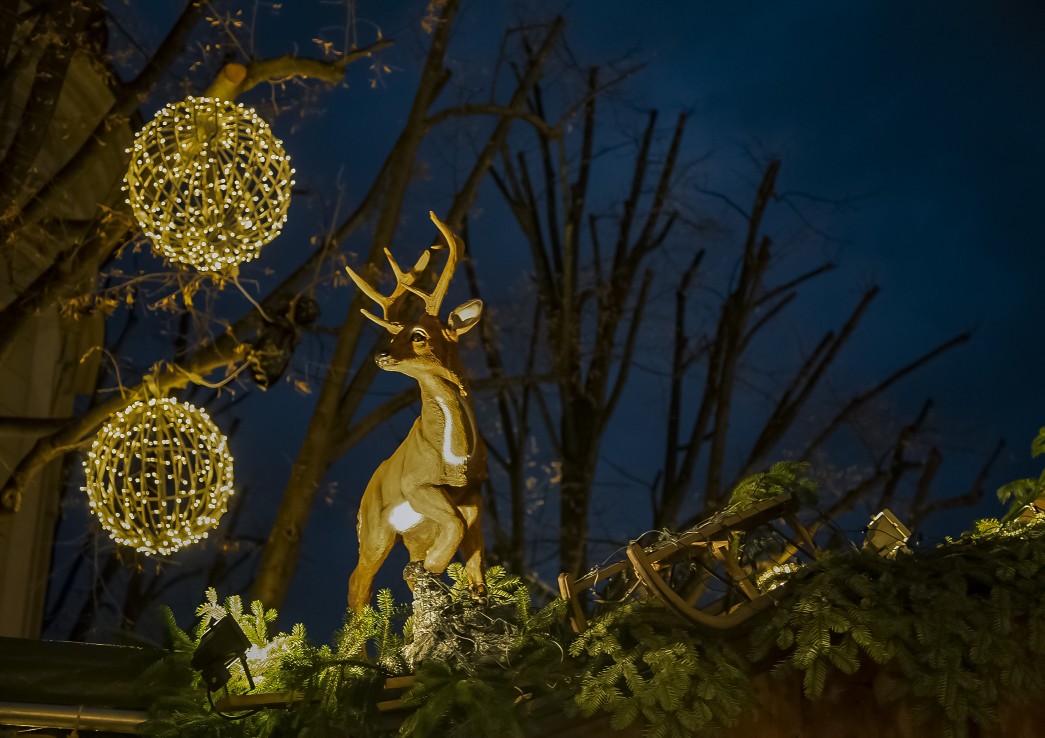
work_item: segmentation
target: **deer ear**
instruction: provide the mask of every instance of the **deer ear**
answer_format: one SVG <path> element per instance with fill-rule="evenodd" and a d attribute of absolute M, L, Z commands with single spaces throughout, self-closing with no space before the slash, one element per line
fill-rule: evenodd
<path fill-rule="evenodd" d="M 450 314 L 448 320 L 448 328 L 457 335 L 461 335 L 477 324 L 481 316 L 483 305 L 482 301 L 478 299 L 473 299 L 455 308 Z"/>

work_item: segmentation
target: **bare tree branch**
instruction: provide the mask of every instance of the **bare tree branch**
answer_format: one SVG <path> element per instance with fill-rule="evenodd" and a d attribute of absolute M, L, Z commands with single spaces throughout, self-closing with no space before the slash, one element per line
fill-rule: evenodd
<path fill-rule="evenodd" d="M 307 58 L 291 55 L 253 61 L 247 66 L 236 63 L 226 65 L 206 92 L 204 96 L 232 100 L 263 83 L 277 84 L 293 79 L 314 79 L 333 85 L 342 82 L 347 66 L 353 62 L 370 57 L 395 43 L 390 39 L 383 39 L 364 47 L 353 50 L 340 58 L 329 60 Z"/>
<path fill-rule="evenodd" d="M 779 295 L 795 289 L 803 283 L 816 277 L 834 270 L 837 266 L 832 262 L 827 262 L 823 264 L 775 287 L 766 290 L 759 299 L 759 305 L 774 299 Z"/>
<path fill-rule="evenodd" d="M 404 409 L 417 402 L 420 396 L 417 386 L 399 393 L 370 412 L 340 435 L 330 454 L 330 458 L 339 458 L 353 448 L 367 436 L 392 417 Z"/>
<path fill-rule="evenodd" d="M 780 165 L 780 161 L 772 161 L 765 170 L 748 223 L 742 267 L 737 287 L 724 304 L 720 326 L 725 329 L 716 340 L 717 353 L 713 350 L 712 359 L 717 365 L 714 392 L 714 422 L 712 426 L 705 493 L 705 505 L 715 506 L 722 492 L 722 480 L 735 375 L 748 324 L 758 296 L 762 288 L 763 275 L 769 264 L 770 240 L 765 236 L 759 236 L 762 218 L 773 194 Z"/>
<path fill-rule="evenodd" d="M 801 460 L 808 460 L 814 451 L 846 422 L 858 410 L 875 397 L 879 395 L 901 379 L 951 349 L 967 342 L 971 336 L 966 332 L 958 335 L 941 344 L 898 370 L 865 392 L 853 397 L 808 445 L 801 456 Z"/>
<path fill-rule="evenodd" d="M 750 474 L 791 427 L 799 412 L 842 348 L 850 339 L 879 290 L 876 286 L 866 292 L 837 335 L 830 332 L 804 363 L 782 394 L 777 404 L 752 447 L 747 460 L 739 476 Z"/>
<path fill-rule="evenodd" d="M 148 390 L 166 393 L 186 386 L 194 376 L 205 376 L 215 369 L 243 359 L 248 347 L 238 344 L 226 334 L 213 343 L 197 352 L 188 366 L 159 369 L 148 377 L 149 389 L 143 384 L 131 390 L 126 397 L 117 394 L 98 404 L 57 432 L 39 439 L 16 466 L 0 491 L 0 513 L 17 513 L 20 507 L 23 492 L 28 482 L 46 463 L 64 453 L 80 448 L 85 438 L 103 424 L 108 417 L 134 400 L 144 398 Z"/>
<path fill-rule="evenodd" d="M 654 503 L 654 528 L 674 529 L 686 489 L 677 483 L 682 396 L 684 376 L 687 365 L 686 357 L 689 341 L 686 331 L 685 322 L 689 289 L 706 253 L 702 248 L 694 256 L 681 278 L 675 292 L 675 310 L 673 344 L 665 450 L 662 472 L 658 478 L 661 482 L 661 498 Z"/>
<path fill-rule="evenodd" d="M 907 454 L 917 435 L 926 421 L 932 407 L 932 400 L 926 400 L 915 420 L 902 428 L 890 455 L 889 475 L 881 491 L 876 508 L 882 510 L 891 504 L 903 475 L 909 466 Z"/>
<path fill-rule="evenodd" d="M 514 117 L 527 123 L 550 137 L 554 137 L 558 135 L 556 128 L 550 125 L 542 118 L 528 110 L 517 110 L 507 106 L 492 104 L 464 104 L 444 109 L 430 116 L 427 122 L 427 127 L 432 128 L 452 118 L 482 115 L 500 117 Z"/>
<path fill-rule="evenodd" d="M 931 489 L 932 485 L 942 461 L 942 456 L 938 449 L 932 448 L 923 463 L 922 473 L 919 478 L 916 487 L 915 494 L 911 507 L 912 511 L 916 511 L 924 508 L 925 502 Z"/>
<path fill-rule="evenodd" d="M 59 252 L 51 265 L 34 278 L 31 283 L 0 311 L 0 360 L 5 356 L 19 334 L 31 318 L 49 305 L 83 291 L 83 285 L 95 272 L 101 263 L 132 235 L 132 221 L 125 211 L 106 210 L 102 216 L 94 222 L 83 238 L 75 239 L 71 246 Z M 110 204 L 117 204 L 110 199 Z"/>
<path fill-rule="evenodd" d="M 966 493 L 953 497 L 941 498 L 912 511 L 912 526 L 918 526 L 928 517 L 940 511 L 976 505 L 982 499 L 984 492 L 984 486 L 992 468 L 1000 456 L 1005 447 L 1004 439 L 1000 439 L 993 450 L 987 457 L 971 487 Z"/>
<path fill-rule="evenodd" d="M 606 431 L 606 423 L 614 411 L 626 384 L 633 357 L 636 340 L 639 333 L 653 275 L 651 270 L 646 270 L 632 314 L 628 331 L 618 365 L 617 376 L 600 412 L 600 423 L 597 428 L 599 435 Z"/>

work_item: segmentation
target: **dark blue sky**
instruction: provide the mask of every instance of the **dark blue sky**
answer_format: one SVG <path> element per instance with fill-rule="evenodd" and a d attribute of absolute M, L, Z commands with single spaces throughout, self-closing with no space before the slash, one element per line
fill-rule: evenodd
<path fill-rule="evenodd" d="M 710 152 L 708 184 L 721 190 L 752 175 L 743 150 L 776 154 L 784 160 L 779 189 L 831 198 L 858 197 L 845 211 L 812 219 L 836 239 L 843 276 L 832 279 L 839 289 L 873 280 L 884 287 L 873 322 L 864 327 L 866 344 L 879 346 L 861 360 L 874 365 L 891 357 L 881 347 L 912 352 L 943 335 L 971 327 L 976 340 L 941 367 L 910 384 L 931 388 L 958 421 L 983 422 L 1003 432 L 1021 451 L 1045 418 L 1045 400 L 1034 384 L 1045 357 L 1034 315 L 1045 265 L 1045 238 L 1038 205 L 1044 193 L 1040 168 L 1045 159 L 1045 97 L 1041 93 L 1045 77 L 1045 9 L 1034 3 L 873 2 L 715 3 L 653 3 L 641 14 L 628 3 L 583 17 L 584 37 L 657 54 L 639 86 L 650 104 L 687 107 L 694 111 L 691 152 Z"/>
<path fill-rule="evenodd" d="M 747 206 L 762 163 L 775 156 L 784 161 L 777 191 L 789 193 L 802 218 L 780 205 L 767 224 L 787 258 L 784 276 L 827 257 L 839 261 L 837 272 L 808 288 L 783 323 L 784 354 L 841 322 L 869 284 L 880 284 L 883 293 L 833 373 L 837 386 L 861 389 L 954 333 L 972 329 L 973 341 L 899 385 L 886 404 L 886 415 L 907 423 L 927 395 L 938 402 L 933 427 L 944 432 L 946 467 L 937 491 L 963 492 L 987 450 L 1003 435 L 1009 448 L 987 486 L 988 496 L 1002 482 L 1040 470 L 1029 458 L 1029 442 L 1045 419 L 1045 398 L 1038 376 L 1045 367 L 1040 311 L 1045 259 L 1041 174 L 1045 163 L 1045 6 L 1026 0 L 991 3 L 877 0 L 768 2 L 603 2 L 574 2 L 564 7 L 571 47 L 583 64 L 607 61 L 627 53 L 647 65 L 621 92 L 631 109 L 661 108 L 666 122 L 682 109 L 692 113 L 683 157 L 693 163 L 682 190 L 694 210 L 729 220 L 720 200 L 699 191 L 716 190 Z M 345 182 L 342 215 L 355 204 L 379 165 L 409 104 L 423 39 L 414 26 L 421 2 L 361 3 L 357 12 L 398 43 L 381 58 L 392 68 L 372 90 L 365 69 L 353 70 L 350 87 L 320 94 L 321 115 L 274 122 L 297 166 L 299 184 L 314 194 L 293 204 L 286 233 L 271 245 L 259 265 L 279 270 L 295 263 L 331 202 L 330 182 Z M 347 576 L 355 561 L 354 506 L 371 471 L 413 419 L 404 416 L 336 468 L 322 513 L 314 523 L 285 615 L 325 634 L 337 624 L 343 610 Z M 238 481 L 278 496 L 306 425 L 312 401 L 284 386 L 246 401 L 250 416 L 234 439 Z M 466 59 L 457 76 L 467 83 L 489 73 L 502 26 L 520 16 L 511 4 L 470 1 L 465 3 L 451 55 Z M 293 0 L 278 15 L 260 20 L 256 39 L 264 53 L 284 53 L 293 43 L 307 52 L 315 36 L 339 39 L 342 10 L 328 3 Z M 491 189 L 484 191 L 469 247 L 485 281 L 512 293 L 521 242 L 504 238 L 503 211 Z M 633 380 L 643 386 L 621 410 L 620 427 L 607 438 L 607 451 L 654 451 L 660 430 L 635 434 L 654 414 L 663 392 L 656 375 L 638 370 Z M 431 238 L 426 215 L 449 204 L 445 197 L 407 204 L 418 211 L 400 231 L 397 253 Z M 145 37 L 165 32 L 158 13 L 148 19 L 128 18 L 127 26 Z M 618 496 L 606 494 L 595 511 L 611 527 L 621 507 Z M 262 534 L 271 514 L 252 506 L 240 526 Z M 609 473 L 600 481 L 627 496 L 645 495 Z M 306 341 L 298 366 L 323 359 L 318 343 Z M 718 253 L 709 258 L 711 271 L 728 269 L 736 254 Z M 344 309 L 338 300 L 327 304 L 323 323 L 339 321 Z M 655 361 L 657 345 L 644 346 L 641 362 Z M 382 381 L 378 391 L 398 391 L 403 383 Z M 989 499 L 981 514 L 999 512 Z M 650 314 L 668 314 L 666 300 Z M 623 538 L 643 530 L 615 530 Z"/>
<path fill-rule="evenodd" d="M 869 379 L 949 335 L 971 328 L 974 342 L 897 388 L 897 402 L 905 407 L 930 394 L 937 400 L 938 421 L 968 438 L 1006 436 L 1016 466 L 1031 471 L 1026 445 L 1045 419 L 1045 399 L 1035 379 L 1045 361 L 1035 309 L 1045 265 L 1045 231 L 1040 220 L 1041 166 L 1045 159 L 1045 96 L 1040 94 L 1045 77 L 1045 11 L 1035 3 L 796 2 L 792 3 L 647 3 L 644 14 L 628 3 L 594 13 L 590 4 L 578 4 L 585 42 L 592 50 L 630 47 L 655 55 L 637 87 L 647 104 L 692 109 L 691 154 L 707 153 L 705 185 L 737 194 L 752 177 L 750 153 L 784 160 L 778 190 L 851 201 L 833 212 L 795 198 L 814 225 L 833 237 L 825 243 L 842 268 L 798 308 L 808 328 L 825 316 L 837 318 L 859 288 L 873 282 L 883 286 L 873 312 L 842 361 L 852 377 Z"/>

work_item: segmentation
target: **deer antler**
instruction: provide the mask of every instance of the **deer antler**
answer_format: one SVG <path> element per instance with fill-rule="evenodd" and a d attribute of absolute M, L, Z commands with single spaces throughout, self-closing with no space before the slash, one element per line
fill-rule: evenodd
<path fill-rule="evenodd" d="M 413 268 L 407 273 L 403 272 L 389 250 L 385 248 L 384 253 L 389 262 L 396 280 L 396 286 L 391 295 L 386 297 L 365 281 L 350 267 L 345 266 L 347 273 L 359 289 L 382 308 L 383 318 L 379 318 L 365 309 L 361 309 L 361 313 L 373 322 L 387 330 L 394 335 L 399 333 L 404 328 L 402 324 L 390 320 L 389 310 L 406 291 L 413 291 L 413 284 L 427 266 L 430 258 L 430 250 L 426 249 L 421 255 Z"/>
<path fill-rule="evenodd" d="M 427 314 L 437 316 L 453 275 L 462 250 L 461 240 L 430 210 L 430 218 L 444 236 L 449 247 L 448 259 L 432 292 L 428 293 L 415 286 L 415 282 L 427 266 L 431 255 L 431 249 L 426 249 L 410 272 L 404 274 L 389 250 L 385 248 L 384 253 L 390 264 L 396 279 L 397 284 L 391 295 L 386 297 L 362 279 L 354 270 L 346 266 L 346 270 L 353 281 L 362 292 L 382 307 L 383 319 L 365 310 L 361 310 L 364 316 L 394 335 L 402 331 L 403 325 L 389 320 L 389 309 L 407 291 L 424 299 Z"/>
<path fill-rule="evenodd" d="M 462 244 L 460 239 L 430 210 L 430 218 L 444 236 L 449 247 L 449 253 L 447 261 L 432 292 L 427 293 L 409 284 L 406 289 L 425 300 L 427 314 L 437 316 L 442 302 L 446 294 L 456 266 L 461 254 Z"/>

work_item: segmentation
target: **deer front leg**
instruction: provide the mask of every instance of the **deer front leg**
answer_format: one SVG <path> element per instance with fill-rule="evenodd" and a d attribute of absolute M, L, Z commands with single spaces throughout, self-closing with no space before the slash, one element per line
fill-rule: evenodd
<path fill-rule="evenodd" d="M 424 567 L 429 572 L 439 574 L 445 571 L 460 543 L 465 532 L 465 524 L 457 510 L 441 487 L 434 485 L 419 485 L 410 490 L 403 489 L 404 496 L 416 512 L 435 524 L 436 532 L 424 558 Z"/>
<path fill-rule="evenodd" d="M 365 545 L 361 537 L 359 560 L 356 567 L 350 577 L 348 600 L 349 608 L 358 615 L 366 605 L 370 604 L 372 594 L 373 582 L 377 572 L 393 546 L 395 530 L 388 524 L 381 531 L 370 531 Z M 370 548 L 372 545 L 379 548 Z"/>
<path fill-rule="evenodd" d="M 348 601 L 349 608 L 358 615 L 366 605 L 370 604 L 374 579 L 378 570 L 388 555 L 394 542 L 395 530 L 389 525 L 384 525 L 381 530 L 369 531 L 365 541 L 361 535 L 359 558 L 357 565 L 350 577 Z"/>
<path fill-rule="evenodd" d="M 379 568 L 387 557 L 395 541 L 396 531 L 383 512 L 380 503 L 380 496 L 372 491 L 373 481 L 361 501 L 357 525 L 357 531 L 359 542 L 359 557 L 357 565 L 350 576 L 348 600 L 349 608 L 357 615 L 371 601 L 373 581 Z"/>

